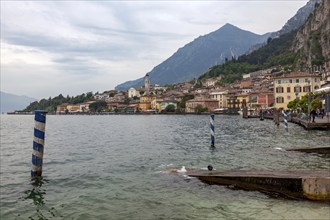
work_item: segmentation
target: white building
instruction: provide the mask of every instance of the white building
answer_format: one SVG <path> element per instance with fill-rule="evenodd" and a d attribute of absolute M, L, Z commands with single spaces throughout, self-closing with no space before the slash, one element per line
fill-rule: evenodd
<path fill-rule="evenodd" d="M 128 98 L 139 97 L 140 97 L 140 91 L 138 91 L 138 90 L 134 88 L 130 88 L 128 91 Z"/>

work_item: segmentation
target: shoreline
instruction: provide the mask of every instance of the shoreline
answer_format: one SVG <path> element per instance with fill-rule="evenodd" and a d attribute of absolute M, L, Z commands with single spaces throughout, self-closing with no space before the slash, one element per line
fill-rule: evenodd
<path fill-rule="evenodd" d="M 112 112 L 85 112 L 65 113 L 58 113 L 50 112 L 46 114 L 49 115 L 208 115 L 212 114 L 219 115 L 230 115 L 239 116 L 239 114 L 233 113 L 215 113 L 209 112 L 197 113 L 189 112 L 175 113 L 177 112 L 171 113 L 156 113 L 142 112 L 136 113 Z M 32 112 L 11 112 L 7 113 L 3 113 L 2 115 L 34 115 L 34 113 Z"/>

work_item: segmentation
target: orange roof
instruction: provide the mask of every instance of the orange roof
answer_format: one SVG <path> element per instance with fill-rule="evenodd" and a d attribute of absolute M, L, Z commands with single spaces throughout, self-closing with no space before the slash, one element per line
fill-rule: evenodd
<path fill-rule="evenodd" d="M 288 74 L 286 74 L 279 76 L 274 77 L 274 79 L 290 78 L 309 77 L 318 77 L 318 76 L 305 72 L 292 72 Z"/>

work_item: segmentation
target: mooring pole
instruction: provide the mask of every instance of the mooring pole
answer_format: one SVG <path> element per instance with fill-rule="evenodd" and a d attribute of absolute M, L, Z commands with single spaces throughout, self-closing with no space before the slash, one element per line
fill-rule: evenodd
<path fill-rule="evenodd" d="M 263 108 L 262 110 L 261 108 L 260 113 L 260 120 L 264 120 Z"/>
<path fill-rule="evenodd" d="M 215 140 L 214 133 L 214 114 L 211 114 L 210 117 L 210 126 L 211 140 L 211 147 L 214 147 Z"/>
<path fill-rule="evenodd" d="M 35 120 L 34 135 L 33 144 L 32 161 L 31 178 L 35 178 L 41 176 L 42 174 L 43 155 L 44 149 L 45 133 L 45 129 L 46 117 L 47 111 L 40 110 L 36 110 L 35 113 Z"/>
<path fill-rule="evenodd" d="M 284 122 L 284 126 L 286 131 L 288 131 L 288 115 L 283 109 L 282 114 L 283 112 Z"/>
<path fill-rule="evenodd" d="M 280 111 L 281 113 L 280 107 L 277 112 L 277 126 L 281 125 L 280 124 Z"/>

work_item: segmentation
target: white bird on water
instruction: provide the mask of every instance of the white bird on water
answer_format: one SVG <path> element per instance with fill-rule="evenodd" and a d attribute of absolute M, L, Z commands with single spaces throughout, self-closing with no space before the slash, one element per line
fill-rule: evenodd
<path fill-rule="evenodd" d="M 185 166 L 181 166 L 183 167 L 179 170 L 176 171 L 179 173 L 183 173 L 187 172 L 187 169 L 186 171 Z"/>

